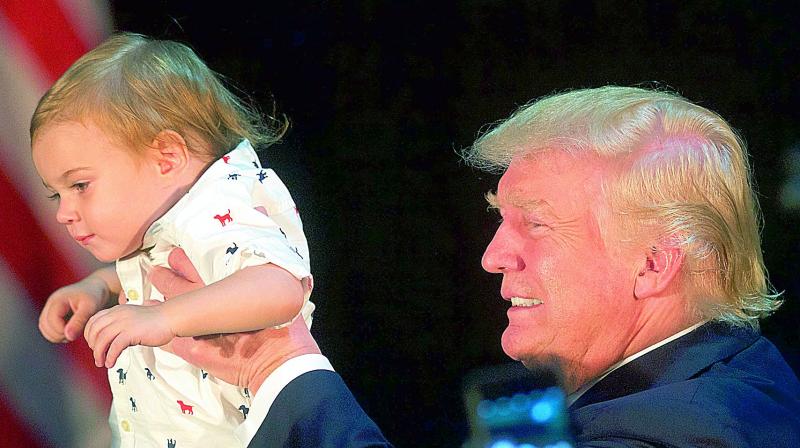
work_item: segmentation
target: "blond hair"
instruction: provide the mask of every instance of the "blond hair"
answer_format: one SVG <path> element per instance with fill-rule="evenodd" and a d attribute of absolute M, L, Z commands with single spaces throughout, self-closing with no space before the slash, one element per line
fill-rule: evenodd
<path fill-rule="evenodd" d="M 207 159 L 215 160 L 231 150 L 243 139 L 249 140 L 254 146 L 271 144 L 279 138 L 286 125 L 268 127 L 264 122 L 264 118 L 254 107 L 243 102 L 227 89 L 216 74 L 186 45 L 172 41 L 151 39 L 135 33 L 117 33 L 76 61 L 41 98 L 31 120 L 30 134 L 32 142 L 40 130 L 49 124 L 58 122 L 91 120 L 108 134 L 132 149 L 147 147 L 162 130 L 176 131 L 186 139 L 192 152 Z"/>
<path fill-rule="evenodd" d="M 685 255 L 682 280 L 694 311 L 707 318 L 756 327 L 759 319 L 772 313 L 782 303 L 768 281 L 760 244 L 760 212 L 753 188 L 745 145 L 733 129 L 718 115 L 673 93 L 637 88 L 609 86 L 604 88 L 575 90 L 546 97 L 523 107 L 482 135 L 463 155 L 469 164 L 491 172 L 501 172 L 517 157 L 548 150 L 562 150 L 576 155 L 589 154 L 618 161 L 619 170 L 604 185 L 606 199 L 626 229 L 646 229 L 648 237 L 664 244 L 681 247 Z"/>

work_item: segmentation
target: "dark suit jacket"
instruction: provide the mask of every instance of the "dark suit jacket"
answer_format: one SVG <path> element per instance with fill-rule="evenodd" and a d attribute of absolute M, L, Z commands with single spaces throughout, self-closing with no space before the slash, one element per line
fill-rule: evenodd
<path fill-rule="evenodd" d="M 259 430 L 248 446 L 252 448 L 297 447 L 319 448 L 326 447 L 345 447 L 349 448 L 376 447 L 391 447 L 375 424 L 365 413 L 337 373 L 325 370 L 317 370 L 303 374 L 288 384 L 277 396 Z"/>
<path fill-rule="evenodd" d="M 584 394 L 569 410 L 579 447 L 729 447 L 780 448 L 800 447 L 800 385 L 797 378 L 775 347 L 755 331 L 717 323 L 707 323 L 694 331 L 642 356 L 614 371 Z"/>

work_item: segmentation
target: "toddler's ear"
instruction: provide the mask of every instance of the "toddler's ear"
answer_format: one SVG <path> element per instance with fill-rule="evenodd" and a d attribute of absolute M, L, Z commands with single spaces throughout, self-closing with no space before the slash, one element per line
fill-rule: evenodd
<path fill-rule="evenodd" d="M 151 154 L 158 167 L 160 174 L 175 174 L 188 164 L 189 152 L 185 139 L 178 133 L 171 130 L 165 130 L 157 134 L 150 146 L 151 148 Z"/>

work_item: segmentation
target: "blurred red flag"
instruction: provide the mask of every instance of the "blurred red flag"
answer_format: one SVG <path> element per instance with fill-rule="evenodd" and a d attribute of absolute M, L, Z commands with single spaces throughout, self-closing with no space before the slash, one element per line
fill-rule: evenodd
<path fill-rule="evenodd" d="M 46 192 L 31 163 L 28 125 L 37 101 L 52 83 L 80 56 L 101 41 L 110 30 L 109 6 L 98 0 L 1 0 L 0 5 L 0 216 L 2 220 L 0 231 L 0 422 L 0 447 L 93 447 L 108 446 L 109 438 L 106 420 L 110 399 L 105 370 L 94 367 L 90 351 L 83 340 L 64 345 L 54 345 L 44 340 L 37 328 L 38 315 L 48 295 L 57 288 L 76 280 L 96 266 L 55 221 L 55 205 L 46 199 Z"/>

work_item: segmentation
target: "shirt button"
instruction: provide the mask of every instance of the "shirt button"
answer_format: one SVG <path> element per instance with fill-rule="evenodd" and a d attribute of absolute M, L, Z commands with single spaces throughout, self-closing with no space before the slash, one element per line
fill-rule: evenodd
<path fill-rule="evenodd" d="M 123 419 L 122 421 L 121 419 L 120 425 L 123 431 L 126 432 L 130 432 L 131 430 L 131 426 L 128 420 Z"/>
<path fill-rule="evenodd" d="M 131 289 L 126 292 L 126 295 L 129 300 L 135 301 L 139 299 L 139 295 L 138 291 L 134 289 Z"/>

